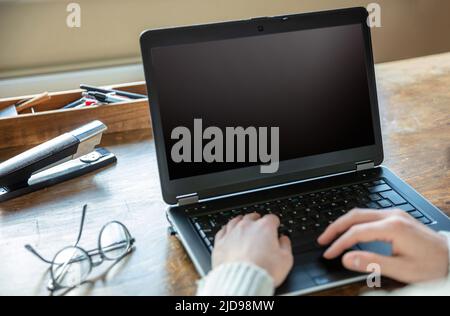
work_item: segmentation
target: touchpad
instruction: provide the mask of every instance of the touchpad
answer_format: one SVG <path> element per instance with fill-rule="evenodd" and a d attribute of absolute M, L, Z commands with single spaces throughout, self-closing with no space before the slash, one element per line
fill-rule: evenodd
<path fill-rule="evenodd" d="M 337 258 L 330 260 L 323 258 L 323 251 L 314 251 L 301 254 L 295 256 L 295 266 L 299 265 L 302 266 L 302 270 L 306 272 L 310 277 L 316 285 L 323 285 L 329 283 L 336 282 L 350 278 L 360 275 L 356 273 L 348 270 L 344 268 L 341 262 L 343 256 L 340 256 Z"/>

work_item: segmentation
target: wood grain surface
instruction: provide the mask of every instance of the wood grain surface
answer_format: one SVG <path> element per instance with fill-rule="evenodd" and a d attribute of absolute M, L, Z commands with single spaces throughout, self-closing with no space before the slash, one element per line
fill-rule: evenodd
<path fill-rule="evenodd" d="M 61 248 L 71 244 L 75 241 L 82 205 L 87 202 L 88 209 L 84 232 L 80 245 L 88 249 L 95 246 L 99 230 L 105 222 L 115 219 L 122 221 L 136 239 L 136 248 L 129 256 L 109 270 L 109 261 L 93 270 L 90 282 L 66 294 L 89 295 L 194 295 L 198 275 L 179 241 L 174 237 L 168 235 L 165 214 L 165 205 L 161 197 L 154 143 L 150 129 L 108 134 L 101 143 L 119 157 L 117 164 L 91 174 L 0 204 L 0 295 L 49 295 L 45 288 L 48 279 L 47 264 L 41 262 L 23 248 L 28 243 L 34 246 L 46 257 L 50 258 Z M 450 53 L 377 65 L 376 69 L 385 154 L 384 164 L 405 180 L 446 213 L 450 215 Z M 320 295 L 355 295 L 368 290 L 363 282 L 318 293 Z M 0 161 L 25 150 L 21 147 L 0 150 Z M 389 280 L 383 280 L 383 289 L 395 288 L 401 285 Z"/>
<path fill-rule="evenodd" d="M 150 128 L 149 107 L 147 99 L 136 99 L 123 102 L 78 108 L 62 109 L 62 107 L 82 97 L 82 89 L 48 93 L 51 98 L 33 107 L 36 113 L 31 113 L 30 107 L 16 116 L 8 117 L 0 117 L 0 128 L 1 134 L 0 149 L 22 146 L 36 145 L 83 125 L 96 119 L 100 120 L 109 127 L 105 134 L 141 129 Z M 145 82 L 136 82 L 104 87 L 147 95 Z M 0 99 L 0 110 L 21 100 L 26 100 L 35 96 L 29 96 Z"/>

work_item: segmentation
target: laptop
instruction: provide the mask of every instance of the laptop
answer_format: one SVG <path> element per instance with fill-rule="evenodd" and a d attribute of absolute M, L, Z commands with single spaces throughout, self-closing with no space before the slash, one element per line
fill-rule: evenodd
<path fill-rule="evenodd" d="M 205 276 L 211 269 L 211 253 L 216 232 L 233 217 L 255 211 L 261 214 L 276 214 L 281 219 L 280 232 L 289 235 L 293 246 L 294 267 L 283 284 L 276 289 L 276 294 L 304 294 L 363 280 L 365 275 L 344 270 L 339 259 L 329 261 L 322 258 L 323 249 L 316 244 L 316 237 L 331 223 L 354 207 L 379 209 L 400 208 L 422 223 L 435 230 L 450 230 L 450 219 L 387 168 L 382 165 L 383 151 L 370 31 L 366 23 L 368 13 L 363 7 L 284 16 L 266 17 L 231 22 L 145 31 L 140 38 L 163 199 L 168 204 L 167 217 L 173 230 L 184 246 L 200 275 Z M 355 245 L 356 248 L 387 254 L 391 251 L 389 244 L 374 242 Z M 243 133 L 228 134 L 229 129 Z"/>

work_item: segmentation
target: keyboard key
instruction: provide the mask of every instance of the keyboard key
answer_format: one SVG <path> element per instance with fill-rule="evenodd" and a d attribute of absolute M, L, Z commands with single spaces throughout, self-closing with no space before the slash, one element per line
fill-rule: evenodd
<path fill-rule="evenodd" d="M 380 195 L 386 199 L 389 199 L 393 204 L 398 205 L 404 204 L 408 202 L 399 195 L 399 194 L 392 190 L 391 191 L 381 192 Z"/>
<path fill-rule="evenodd" d="M 369 201 L 371 200 L 366 197 L 359 197 L 358 199 L 357 197 L 357 202 L 363 204 L 371 202 Z"/>
<path fill-rule="evenodd" d="M 288 229 L 285 227 L 280 227 L 278 230 L 279 235 L 282 236 L 280 235 L 285 235 L 289 237 L 290 237 L 290 233 Z"/>
<path fill-rule="evenodd" d="M 195 223 L 194 226 L 195 226 L 197 230 L 201 230 L 201 226 L 200 225 L 197 221 L 197 219 L 195 219 Z"/>
<path fill-rule="evenodd" d="M 367 203 L 366 206 L 368 208 L 375 209 L 379 209 L 380 207 L 377 203 L 373 202 L 369 202 L 371 203 Z"/>
<path fill-rule="evenodd" d="M 206 247 L 211 251 L 213 247 L 215 235 L 222 226 L 227 224 L 229 220 L 239 215 L 243 215 L 255 211 L 262 216 L 269 213 L 277 215 L 280 220 L 279 234 L 289 235 L 293 246 L 294 253 L 299 253 L 319 248 L 316 242 L 317 236 L 331 223 L 355 207 L 371 208 L 376 209 L 393 207 L 394 205 L 408 212 L 414 217 L 427 225 L 432 222 L 408 203 L 382 180 L 377 180 L 370 182 L 356 184 L 314 192 L 283 198 L 276 198 L 271 201 L 265 201 L 251 205 L 241 206 L 213 212 L 207 208 L 205 213 L 205 208 L 197 207 L 202 214 L 192 214 L 191 221 L 202 238 Z"/>
<path fill-rule="evenodd" d="M 350 186 L 354 189 L 361 189 L 363 186 L 360 184 L 357 184 Z"/>
<path fill-rule="evenodd" d="M 414 211 L 408 213 L 408 214 L 415 218 L 419 218 L 425 216 L 422 213 L 416 210 Z"/>
<path fill-rule="evenodd" d="M 203 232 L 206 234 L 211 234 L 213 232 L 212 229 L 208 228 L 204 228 L 200 231 Z"/>
<path fill-rule="evenodd" d="M 370 187 L 368 189 L 370 193 L 376 193 L 384 191 L 388 191 L 392 189 L 386 184 L 380 184 L 382 185 L 378 185 Z"/>
<path fill-rule="evenodd" d="M 430 224 L 431 222 L 431 220 L 424 216 L 417 219 L 417 220 L 421 222 L 426 225 L 426 224 Z"/>
<path fill-rule="evenodd" d="M 404 210 L 404 211 L 409 212 L 414 211 L 415 209 L 412 205 L 408 204 L 405 204 L 398 206 L 398 208 Z"/>
<path fill-rule="evenodd" d="M 385 199 L 377 201 L 378 204 L 383 208 L 387 208 L 393 206 L 392 203 L 387 200 L 383 200 Z"/>
<path fill-rule="evenodd" d="M 341 209 L 338 211 L 342 214 L 345 214 L 349 211 L 345 209 Z"/>
<path fill-rule="evenodd" d="M 223 217 L 227 218 L 231 218 L 231 217 L 233 213 L 230 211 L 224 211 L 220 213 Z"/>
<path fill-rule="evenodd" d="M 370 194 L 369 197 L 370 200 L 373 201 L 377 201 L 381 199 L 381 196 L 379 194 L 373 193 L 375 194 Z"/>

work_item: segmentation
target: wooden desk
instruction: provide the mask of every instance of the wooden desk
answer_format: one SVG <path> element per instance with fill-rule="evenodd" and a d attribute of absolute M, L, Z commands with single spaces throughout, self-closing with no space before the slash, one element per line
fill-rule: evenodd
<path fill-rule="evenodd" d="M 113 134 L 104 138 L 103 144 L 118 156 L 117 164 L 94 174 L 84 176 L 39 192 L 0 204 L 0 294 L 46 295 L 47 265 L 41 262 L 25 250 L 23 246 L 29 242 L 47 257 L 52 257 L 60 248 L 72 244 L 75 240 L 83 202 L 89 205 L 81 247 L 94 247 L 99 229 L 105 223 L 113 219 L 119 220 L 126 224 L 136 239 L 136 250 L 113 269 L 103 278 L 74 290 L 70 294 L 121 295 L 191 295 L 195 293 L 195 281 L 198 276 L 178 239 L 167 235 L 167 224 L 164 213 L 165 205 L 161 198 L 154 144 L 150 130 Z M 385 149 L 385 164 L 441 209 L 450 215 L 450 53 L 378 65 L 376 70 Z M 363 282 L 342 288 L 326 291 L 319 294 L 357 294 L 365 288 Z M 0 152 L 0 161 L 25 149 L 15 148 Z M 93 271 L 92 277 L 100 274 L 108 267 L 107 263 Z M 385 282 L 389 288 L 393 282 Z"/>

